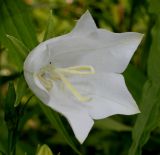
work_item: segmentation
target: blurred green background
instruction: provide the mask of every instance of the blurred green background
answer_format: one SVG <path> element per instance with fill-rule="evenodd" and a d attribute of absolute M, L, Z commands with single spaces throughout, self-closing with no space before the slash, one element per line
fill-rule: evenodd
<path fill-rule="evenodd" d="M 160 155 L 160 60 L 160 0 L 79 0 L 0 0 L 0 91 L 0 148 L 1 152 L 7 152 L 8 148 L 8 133 L 12 133 L 12 145 L 16 143 L 16 155 L 35 155 L 39 144 L 47 144 L 52 150 L 54 154 L 69 155 L 79 154 L 86 155 L 145 155 L 149 154 L 156 155 Z M 32 50 L 38 43 L 50 38 L 65 34 L 71 30 L 79 18 L 86 10 L 90 11 L 96 23 L 99 28 L 104 28 L 117 33 L 129 31 L 138 32 L 145 34 L 142 42 L 132 59 L 127 69 L 124 73 L 127 86 L 140 107 L 141 114 L 130 116 L 117 115 L 101 120 L 96 121 L 94 126 L 84 144 L 80 145 L 76 140 L 72 131 L 67 121 L 61 116 L 43 105 L 30 91 L 27 87 L 23 77 L 23 73 L 22 69 L 24 60 L 28 52 Z M 10 86 L 8 90 L 8 85 L 11 80 Z M 19 105 L 15 108 L 15 104 Z M 31 95 L 32 97 L 28 102 Z"/>

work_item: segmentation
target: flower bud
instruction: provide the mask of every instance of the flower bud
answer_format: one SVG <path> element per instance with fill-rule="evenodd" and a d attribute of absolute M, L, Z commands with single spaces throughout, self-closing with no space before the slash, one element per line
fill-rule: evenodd
<path fill-rule="evenodd" d="M 38 151 L 37 155 L 53 155 L 53 154 L 50 148 L 45 144 L 41 146 Z"/>

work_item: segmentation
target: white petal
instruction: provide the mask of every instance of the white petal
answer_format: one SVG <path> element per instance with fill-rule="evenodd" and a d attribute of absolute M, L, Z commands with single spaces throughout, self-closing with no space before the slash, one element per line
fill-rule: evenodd
<path fill-rule="evenodd" d="M 76 137 L 80 143 L 83 143 L 84 141 L 88 135 L 94 123 L 94 122 L 92 119 L 89 115 L 86 109 L 84 108 L 83 104 L 78 102 L 70 92 L 63 87 L 61 83 L 55 82 L 52 90 L 50 93 L 50 97 L 51 97 L 49 102 L 48 105 L 49 106 L 60 113 L 64 116 L 66 117 L 70 124 Z"/>
<path fill-rule="evenodd" d="M 142 38 L 142 34 L 129 32 L 127 33 L 115 33 L 109 32 L 105 30 L 97 30 L 87 35 L 79 36 L 74 36 L 66 35 L 62 37 L 58 38 L 47 43 L 50 50 L 51 55 L 51 59 L 53 58 L 52 62 L 57 66 L 60 67 L 65 67 L 79 65 L 91 65 L 95 68 L 97 72 L 109 72 L 122 73 L 126 68 L 131 58 L 139 44 Z"/>
<path fill-rule="evenodd" d="M 39 66 L 46 64 L 50 61 L 58 67 L 65 67 L 79 65 L 91 65 L 99 72 L 109 72 L 122 73 L 126 68 L 131 58 L 139 44 L 141 40 L 143 35 L 139 33 L 130 32 L 124 33 L 115 33 L 102 29 L 97 29 L 95 24 L 88 10 L 80 19 L 75 27 L 71 33 L 58 37 L 46 41 L 46 42 L 42 43 L 30 53 L 25 63 L 24 68 L 28 68 L 32 70 L 39 68 Z M 49 58 L 47 57 L 49 54 Z"/>
<path fill-rule="evenodd" d="M 90 116 L 89 116 L 88 112 L 85 108 L 82 103 L 79 103 L 69 91 L 65 89 L 60 80 L 60 83 L 56 82 L 54 84 L 53 89 L 49 92 L 46 91 L 44 87 L 40 84 L 39 80 L 35 77 L 29 72 L 25 71 L 24 74 L 26 80 L 29 86 L 29 87 L 42 102 L 61 114 L 66 117 L 70 124 L 76 137 L 80 143 L 83 143 L 86 138 L 88 135 L 94 123 L 94 122 Z"/>
<path fill-rule="evenodd" d="M 33 74 L 27 71 L 24 71 L 24 76 L 27 83 L 29 87 L 34 93 L 42 102 L 47 103 L 49 102 L 49 95 L 40 84 L 40 82 L 38 85 L 38 80 L 35 78 L 34 78 Z"/>
<path fill-rule="evenodd" d="M 24 70 L 26 70 L 33 73 L 37 71 L 42 67 L 48 64 L 49 64 L 50 59 L 49 50 L 48 50 L 46 45 L 45 42 L 40 44 L 30 52 L 26 59 L 24 63 Z"/>
<path fill-rule="evenodd" d="M 125 70 L 129 63 L 134 53 L 141 41 L 143 36 L 143 34 L 133 32 L 117 33 L 110 32 L 106 30 L 102 29 L 98 29 L 98 31 L 91 34 L 91 38 L 95 38 L 104 45 L 107 46 L 103 49 L 96 52 L 97 51 L 93 52 L 96 53 L 95 55 L 91 53 L 86 57 L 83 60 L 82 58 L 82 62 L 88 61 L 87 58 L 88 57 L 91 62 L 92 63 L 97 62 L 101 62 L 101 64 L 105 66 L 102 67 L 105 67 L 108 73 L 109 72 L 121 73 Z M 99 68 L 101 68 L 101 66 L 96 67 Z"/>
<path fill-rule="evenodd" d="M 72 83 L 76 86 L 78 90 L 82 93 L 82 92 L 92 98 L 93 99 L 89 102 L 84 103 L 86 106 L 86 108 L 93 119 L 101 119 L 107 117 L 111 115 L 118 114 L 130 115 L 132 114 L 139 113 L 139 110 L 133 98 L 126 87 L 124 79 L 122 75 L 113 73 L 109 73 L 111 74 L 98 74 L 88 77 L 81 78 L 81 82 L 79 82 L 79 79 L 74 78 L 72 79 Z"/>
<path fill-rule="evenodd" d="M 71 35 L 82 35 L 88 33 L 89 33 L 96 30 L 97 28 L 95 23 L 89 11 L 87 10 L 81 17 L 78 21 L 74 29 L 72 30 Z"/>
<path fill-rule="evenodd" d="M 29 55 L 26 60 L 24 64 L 24 69 L 27 69 L 31 71 L 35 71 L 44 65 L 48 64 L 50 61 L 58 67 L 65 67 L 79 65 L 91 65 L 99 72 L 111 72 L 122 73 L 126 68 L 131 58 L 139 44 L 141 40 L 143 35 L 138 33 L 131 32 L 123 33 L 113 33 L 103 29 L 97 29 L 95 24 L 88 10 L 80 19 L 75 27 L 71 33 L 58 37 L 48 40 L 42 43 L 33 50 Z"/>

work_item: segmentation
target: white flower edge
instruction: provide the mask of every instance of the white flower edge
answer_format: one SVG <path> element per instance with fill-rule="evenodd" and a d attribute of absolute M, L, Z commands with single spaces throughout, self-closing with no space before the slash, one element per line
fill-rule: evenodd
<path fill-rule="evenodd" d="M 45 41 L 35 48 L 28 56 L 24 64 L 24 72 L 25 78 L 30 88 L 36 95 L 43 102 L 66 117 L 72 128 L 76 137 L 80 143 L 83 143 L 87 136 L 93 125 L 93 119 L 100 119 L 116 114 L 124 114 L 128 115 L 138 113 L 139 110 L 134 100 L 130 94 L 126 86 L 122 75 L 118 74 L 123 72 L 127 66 L 131 58 L 139 44 L 143 36 L 142 34 L 132 32 L 122 33 L 114 33 L 101 29 L 98 30 L 88 10 L 80 19 L 71 33 Z M 85 103 L 80 103 L 74 99 L 72 95 L 66 91 L 61 91 L 59 88 L 62 83 L 55 83 L 53 89 L 48 93 L 33 75 L 36 72 L 42 67 L 52 62 L 59 67 L 67 67 L 81 65 L 92 65 L 98 74 L 83 78 L 80 79 L 82 85 L 79 85 L 79 78 L 74 78 L 70 79 L 81 93 L 86 93 L 94 99 L 92 101 Z M 88 90 L 87 91 L 87 86 L 92 89 Z"/>

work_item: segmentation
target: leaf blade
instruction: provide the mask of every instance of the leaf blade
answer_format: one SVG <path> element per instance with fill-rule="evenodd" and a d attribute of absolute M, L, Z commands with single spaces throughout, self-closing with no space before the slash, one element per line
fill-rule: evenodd
<path fill-rule="evenodd" d="M 52 11 L 50 11 L 50 16 L 49 14 L 48 22 L 44 36 L 43 41 L 44 41 L 51 38 L 55 35 L 53 29 L 54 25 L 54 21 L 52 13 Z"/>
<path fill-rule="evenodd" d="M 160 63 L 159 59 L 160 55 L 160 49 L 159 45 L 160 37 L 160 28 L 159 30 L 160 24 L 160 15 L 157 11 L 157 10 L 152 8 L 152 15 L 153 13 L 155 17 L 156 15 L 155 22 L 155 23 L 152 29 L 152 43 L 149 55 L 148 62 L 148 79 L 145 84 L 144 86 L 141 104 L 140 109 L 142 113 L 138 115 L 132 134 L 133 140 L 132 144 L 129 151 L 129 155 L 141 155 L 142 153 L 142 147 L 146 144 L 150 137 L 150 134 L 158 125 L 160 113 L 160 80 L 159 82 L 160 76 L 160 71 L 159 69 Z M 153 5 L 149 6 L 153 8 Z M 158 2 L 158 0 L 157 0 L 157 4 Z"/>

